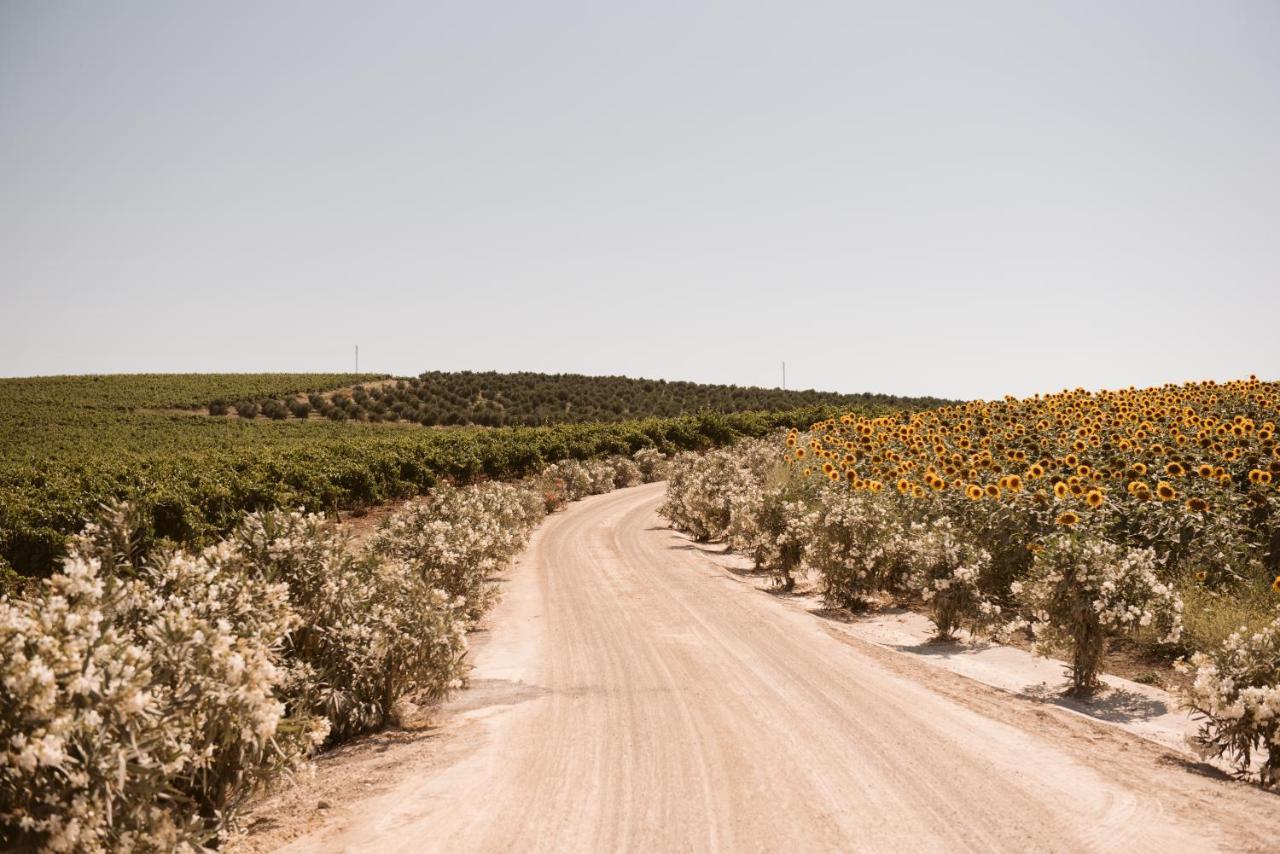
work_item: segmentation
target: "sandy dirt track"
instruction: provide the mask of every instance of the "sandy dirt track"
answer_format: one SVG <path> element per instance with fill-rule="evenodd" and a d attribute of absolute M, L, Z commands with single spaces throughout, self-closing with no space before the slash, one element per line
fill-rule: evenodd
<path fill-rule="evenodd" d="M 1241 784 L 1215 779 L 1154 745 L 1058 709 L 1022 700 L 842 635 L 829 622 L 784 603 L 735 578 L 655 515 L 664 486 L 656 484 L 587 499 L 548 519 L 511 575 L 474 658 L 473 686 L 445 709 L 455 735 L 435 752 L 408 751 L 381 792 L 317 816 L 310 833 L 294 840 L 289 851 L 1098 851 L 1275 850 L 1280 841 L 1280 799 Z"/>

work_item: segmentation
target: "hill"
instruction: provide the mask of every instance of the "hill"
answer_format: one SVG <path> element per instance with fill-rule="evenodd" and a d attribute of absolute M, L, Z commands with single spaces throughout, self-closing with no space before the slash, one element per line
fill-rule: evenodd
<path fill-rule="evenodd" d="M 361 385 L 330 395 L 310 394 L 307 400 L 254 397 L 245 412 L 301 417 L 314 413 L 333 420 L 404 421 L 425 425 L 540 426 L 569 423 L 614 422 L 651 417 L 675 417 L 691 414 L 789 410 L 814 407 L 917 410 L 947 403 L 937 398 L 910 398 L 874 393 L 846 394 L 808 390 L 787 390 L 609 376 L 567 374 L 468 372 L 428 372 L 417 377 Z M 210 413 L 223 415 L 237 407 L 225 399 L 216 403 Z"/>
<path fill-rule="evenodd" d="M 743 435 L 760 435 L 783 425 L 805 426 L 836 411 L 834 406 L 799 407 L 815 399 L 812 393 L 750 390 L 614 378 L 544 377 L 534 374 L 431 374 L 395 382 L 382 375 L 265 374 L 261 375 L 142 375 L 0 379 L 0 577 L 7 566 L 26 576 L 46 574 L 61 555 L 65 536 L 78 530 L 103 500 L 129 499 L 145 509 L 148 537 L 195 545 L 209 543 L 249 510 L 283 506 L 320 510 L 365 505 L 417 493 L 442 480 L 519 477 L 556 460 L 656 448 L 666 451 L 710 447 Z M 212 417 L 202 414 L 217 400 L 264 405 L 243 408 L 246 415 L 274 414 L 274 418 Z M 854 397 L 839 408 L 871 414 L 889 409 L 878 396 Z M 423 423 L 515 424 L 500 428 L 421 429 Z M 636 404 L 617 398 L 622 389 L 636 389 Z M 423 407 L 440 406 L 440 417 L 423 419 Z M 727 411 L 773 405 L 773 412 Z M 329 412 L 332 422 L 315 415 L 316 408 Z"/>

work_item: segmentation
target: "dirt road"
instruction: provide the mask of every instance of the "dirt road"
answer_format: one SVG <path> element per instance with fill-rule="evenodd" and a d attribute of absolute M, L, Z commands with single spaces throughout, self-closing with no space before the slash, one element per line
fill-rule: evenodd
<path fill-rule="evenodd" d="M 1056 709 L 1021 700 L 840 635 L 826 621 L 759 592 L 708 560 L 703 550 L 669 530 L 655 514 L 664 487 L 657 483 L 589 499 L 548 520 L 507 582 L 489 634 L 476 651 L 473 684 L 447 711 L 472 733 L 443 760 L 405 762 L 383 794 L 347 804 L 287 850 L 503 852 L 546 851 L 1137 851 L 1272 850 L 1280 839 L 1280 799 L 1199 773 L 1150 744 Z"/>

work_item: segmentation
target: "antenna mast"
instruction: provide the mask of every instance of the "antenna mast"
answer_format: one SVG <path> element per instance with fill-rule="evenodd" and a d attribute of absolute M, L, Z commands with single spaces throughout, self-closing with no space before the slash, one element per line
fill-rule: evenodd
<path fill-rule="evenodd" d="M 358 374 L 359 372 L 359 349 L 358 344 L 355 347 L 355 373 Z"/>
<path fill-rule="evenodd" d="M 785 361 L 782 361 L 782 389 L 786 391 L 786 365 Z"/>

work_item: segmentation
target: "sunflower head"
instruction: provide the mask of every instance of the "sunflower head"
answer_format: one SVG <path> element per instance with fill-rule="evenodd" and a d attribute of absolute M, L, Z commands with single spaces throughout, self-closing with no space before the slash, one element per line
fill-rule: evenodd
<path fill-rule="evenodd" d="M 1208 508 L 1208 503 L 1203 498 L 1197 497 L 1192 497 L 1186 502 L 1186 506 L 1189 511 L 1201 513 L 1205 512 Z"/>
<path fill-rule="evenodd" d="M 1067 527 L 1075 526 L 1080 520 L 1080 516 L 1074 511 L 1066 511 L 1057 518 L 1057 524 Z"/>
<path fill-rule="evenodd" d="M 1087 492 L 1085 496 L 1086 503 L 1091 507 L 1096 508 L 1100 506 L 1104 503 L 1105 499 L 1104 495 L 1101 490 L 1093 489 Z"/>
<path fill-rule="evenodd" d="M 1166 482 L 1162 481 L 1157 485 L 1156 494 L 1161 501 L 1168 501 L 1176 498 L 1177 494 L 1176 490 Z"/>

